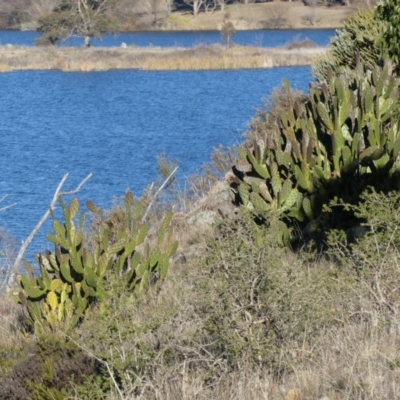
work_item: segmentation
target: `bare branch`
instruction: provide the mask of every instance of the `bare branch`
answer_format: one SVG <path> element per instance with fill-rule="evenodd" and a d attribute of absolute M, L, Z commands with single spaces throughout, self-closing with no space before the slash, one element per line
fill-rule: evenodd
<path fill-rule="evenodd" d="M 39 230 L 53 211 L 59 198 L 64 195 L 68 195 L 72 194 L 77 193 L 92 175 L 91 172 L 74 190 L 66 192 L 61 192 L 62 187 L 70 174 L 66 173 L 60 182 L 55 192 L 49 207 L 40 220 L 34 228 L 26 240 L 22 244 L 14 263 L 10 270 L 6 285 L 7 285 L 7 291 L 8 293 L 11 289 L 12 284 L 15 278 L 16 271 L 17 271 L 20 263 L 25 254 L 28 247 Z"/>
<path fill-rule="evenodd" d="M 60 193 L 59 196 L 66 195 L 74 194 L 75 193 L 79 192 L 83 185 L 92 177 L 92 173 L 90 173 L 85 179 L 81 181 L 81 182 L 75 189 L 71 191 L 65 192 Z"/>
<path fill-rule="evenodd" d="M 155 200 L 158 196 L 159 194 L 167 184 L 172 177 L 176 172 L 178 170 L 178 166 L 174 168 L 174 169 L 170 174 L 165 180 L 164 182 L 159 188 L 151 200 L 142 219 L 142 222 L 144 222 Z"/>

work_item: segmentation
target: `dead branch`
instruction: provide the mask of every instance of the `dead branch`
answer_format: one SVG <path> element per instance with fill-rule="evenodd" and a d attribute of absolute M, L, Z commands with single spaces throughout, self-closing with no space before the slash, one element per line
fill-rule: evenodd
<path fill-rule="evenodd" d="M 174 169 L 170 174 L 165 180 L 164 182 L 159 188 L 151 200 L 142 219 L 142 222 L 144 222 L 154 202 L 158 196 L 159 194 L 167 184 L 172 177 L 176 172 L 178 168 L 178 166 L 174 168 Z"/>
<path fill-rule="evenodd" d="M 11 290 L 12 283 L 14 282 L 16 273 L 21 262 L 25 254 L 28 247 L 39 230 L 53 211 L 59 198 L 64 195 L 70 195 L 78 192 L 82 187 L 91 177 L 92 173 L 89 174 L 86 178 L 82 180 L 80 184 L 73 190 L 65 192 L 61 192 L 62 187 L 70 174 L 66 173 L 60 182 L 55 192 L 49 207 L 40 220 L 34 228 L 26 240 L 24 241 L 12 266 L 9 270 L 8 277 L 5 281 L 7 292 Z"/>
<path fill-rule="evenodd" d="M 0 208 L 0 212 L 4 211 L 10 208 L 15 206 L 18 203 L 13 203 L 13 204 Z M 4 195 L 4 196 L 0 198 L 0 202 L 1 204 L 8 195 Z"/>

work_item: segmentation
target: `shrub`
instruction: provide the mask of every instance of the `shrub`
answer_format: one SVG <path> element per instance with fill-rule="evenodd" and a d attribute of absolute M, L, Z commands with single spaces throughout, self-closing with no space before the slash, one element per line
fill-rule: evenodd
<path fill-rule="evenodd" d="M 246 145 L 250 144 L 255 140 L 267 140 L 268 137 L 276 137 L 280 135 L 279 128 L 277 124 L 277 120 L 282 114 L 286 113 L 293 108 L 295 103 L 302 103 L 307 101 L 307 97 L 302 91 L 295 91 L 291 88 L 288 80 L 284 80 L 282 86 L 279 88 L 275 88 L 267 100 L 265 106 L 266 109 L 258 109 L 255 117 L 251 120 L 249 128 L 251 128 L 243 134 L 246 139 Z"/>
<path fill-rule="evenodd" d="M 309 263 L 312 258 L 295 257 L 284 249 L 276 239 L 276 232 L 279 228 L 280 221 L 275 214 L 270 213 L 267 225 L 259 226 L 247 216 L 241 223 L 227 222 L 222 224 L 216 234 L 215 242 L 210 248 L 194 291 L 197 295 L 198 302 L 195 306 L 196 314 L 200 315 L 204 322 L 202 342 L 209 353 L 213 354 L 215 360 L 224 360 L 227 370 L 239 370 L 245 364 L 250 370 L 257 367 L 279 374 L 290 371 L 294 359 L 302 356 L 299 352 L 300 346 L 306 348 L 321 330 L 332 324 L 345 309 L 340 287 L 343 283 L 338 280 L 338 275 L 328 268 L 314 268 Z M 207 292 L 207 296 L 200 295 Z"/>
<path fill-rule="evenodd" d="M 359 204 L 347 204 L 336 200 L 331 203 L 328 209 L 332 210 L 336 207 L 343 207 L 353 212 L 361 222 L 359 227 L 351 232 L 350 237 L 337 230 L 333 230 L 329 233 L 328 240 L 330 252 L 341 267 L 350 268 L 374 287 L 373 280 L 377 273 L 381 281 L 381 293 L 374 299 L 380 299 L 385 306 L 391 308 L 390 304 L 400 307 L 400 292 L 397 287 L 398 266 L 391 261 L 398 257 L 400 246 L 400 235 L 399 231 L 400 221 L 399 205 L 400 201 L 400 194 L 397 190 L 386 193 L 378 191 L 370 187 L 361 194 Z M 378 287 L 374 289 L 380 291 Z"/>
<path fill-rule="evenodd" d="M 64 399 L 74 392 L 74 387 L 85 387 L 88 378 L 102 380 L 101 364 L 86 354 L 72 342 L 61 336 L 53 334 L 46 334 L 28 342 L 24 351 L 20 353 L 19 359 L 12 371 L 2 376 L 0 390 L 0 398 L 14 400 L 26 400 L 30 399 L 45 400 Z M 99 397 L 93 392 L 90 399 L 99 399 L 105 397 Z"/>

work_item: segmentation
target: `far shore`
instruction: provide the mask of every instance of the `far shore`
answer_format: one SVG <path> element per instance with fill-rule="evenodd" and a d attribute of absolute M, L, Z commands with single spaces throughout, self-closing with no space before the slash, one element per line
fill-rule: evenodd
<path fill-rule="evenodd" d="M 101 71 L 127 69 L 150 70 L 154 71 L 171 70 L 206 70 L 229 69 L 250 69 L 269 68 L 283 66 L 298 66 L 311 65 L 315 59 L 327 50 L 322 47 L 311 46 L 306 41 L 303 45 L 300 41 L 295 47 L 266 48 L 246 46 L 233 46 L 228 48 L 221 45 L 201 45 L 191 48 L 172 47 L 168 48 L 147 47 L 107 48 L 94 47 L 86 49 L 69 47 L 65 48 L 53 47 L 0 46 L 0 72 L 32 70 L 90 71 Z"/>

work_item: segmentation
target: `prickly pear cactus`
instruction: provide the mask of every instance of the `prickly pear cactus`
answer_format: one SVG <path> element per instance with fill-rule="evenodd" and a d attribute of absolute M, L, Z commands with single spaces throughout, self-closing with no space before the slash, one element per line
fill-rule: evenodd
<path fill-rule="evenodd" d="M 327 82 L 311 87 L 308 101 L 304 103 L 297 103 L 279 118 L 277 122 L 280 130 L 280 137 L 269 137 L 254 142 L 251 147 L 243 147 L 239 149 L 239 161 L 233 168 L 235 177 L 231 183 L 236 200 L 246 208 L 259 215 L 271 210 L 279 211 L 285 221 L 297 221 L 303 229 L 309 230 L 318 226 L 318 221 L 321 217 L 323 205 L 335 197 L 341 198 L 348 202 L 355 202 L 363 190 L 370 185 L 387 189 L 396 179 L 390 179 L 398 175 L 399 169 L 397 161 L 400 150 L 400 139 L 398 117 L 399 102 L 398 79 L 392 72 L 392 66 L 389 62 L 371 71 L 358 62 L 353 80 L 347 81 L 342 77 L 329 76 Z"/>
<path fill-rule="evenodd" d="M 86 203 L 89 209 L 99 215 L 100 223 L 89 244 L 85 230 L 85 215 L 81 213 L 78 226 L 75 221 L 79 210 L 78 200 L 73 198 L 69 206 L 60 201 L 63 210 L 65 223 L 61 223 L 53 218 L 53 234 L 47 234 L 48 240 L 55 245 L 55 253 L 46 252 L 37 256 L 40 272 L 39 276 L 34 276 L 32 265 L 24 261 L 28 276 L 21 276 L 18 299 L 27 309 L 33 326 L 36 332 L 42 332 L 48 328 L 55 330 L 62 326 L 66 328 L 75 326 L 83 317 L 90 303 L 100 302 L 108 295 L 104 289 L 105 279 L 119 279 L 133 296 L 137 296 L 148 287 L 150 278 L 164 279 L 167 272 L 169 260 L 177 248 L 177 242 L 172 240 L 168 227 L 173 213 L 168 212 L 158 232 L 158 240 L 155 246 L 144 245 L 148 232 L 148 227 L 140 221 L 141 211 L 140 203 L 135 204 L 132 194 L 128 192 L 125 198 L 125 208 L 123 212 L 123 224 L 117 232 L 111 232 L 104 219 L 102 211 L 91 202 Z M 143 251 L 139 252 L 137 247 L 144 246 Z"/>

